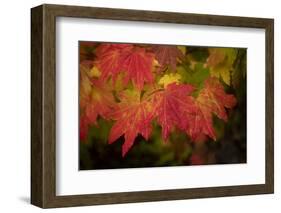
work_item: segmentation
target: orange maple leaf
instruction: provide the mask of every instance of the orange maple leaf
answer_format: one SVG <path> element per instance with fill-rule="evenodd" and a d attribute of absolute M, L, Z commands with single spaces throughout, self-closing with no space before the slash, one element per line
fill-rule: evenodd
<path fill-rule="evenodd" d="M 116 106 L 114 111 L 110 115 L 111 118 L 116 121 L 111 130 L 109 136 L 109 142 L 110 144 L 116 141 L 120 137 L 124 134 L 125 141 L 122 147 L 122 156 L 124 157 L 129 150 L 133 145 L 135 139 L 140 133 L 147 141 L 152 131 L 151 120 L 153 119 L 154 115 L 152 108 L 152 104 L 146 100 L 141 100 L 140 92 L 134 92 L 124 91 L 119 95 L 120 101 Z"/>
<path fill-rule="evenodd" d="M 97 117 L 100 116 L 107 119 L 108 114 L 112 109 L 115 103 L 114 98 L 109 86 L 103 82 L 99 80 L 94 78 L 90 78 L 88 75 L 89 69 L 82 65 L 80 67 L 80 113 L 81 117 L 80 118 L 80 122 L 82 130 L 82 137 L 81 139 L 85 138 L 85 132 L 87 129 L 89 124 L 96 124 Z"/>
<path fill-rule="evenodd" d="M 228 118 L 227 113 L 225 108 L 231 109 L 236 105 L 237 101 L 234 95 L 226 94 L 222 85 L 217 78 L 211 78 L 213 77 L 207 79 L 204 83 L 204 88 L 200 92 L 196 100 L 196 105 L 198 108 L 197 114 L 191 117 L 191 121 L 192 125 L 187 129 L 187 133 L 190 135 L 193 140 L 195 140 L 201 135 L 207 135 L 214 140 L 216 140 L 216 135 L 213 126 L 213 120 L 212 116 L 213 114 L 226 122 Z"/>

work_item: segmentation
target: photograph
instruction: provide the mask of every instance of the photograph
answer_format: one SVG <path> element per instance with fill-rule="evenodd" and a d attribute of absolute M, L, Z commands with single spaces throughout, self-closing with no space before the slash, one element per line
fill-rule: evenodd
<path fill-rule="evenodd" d="M 89 41 L 79 41 L 79 70 L 79 170 L 111 169 L 130 168 L 205 165 L 247 163 L 246 124 L 246 101 L 247 93 L 246 86 L 247 48 L 215 47 L 151 44 L 113 43 Z"/>
<path fill-rule="evenodd" d="M 211 9 L 205 13 L 199 13 L 189 7 L 180 12 L 170 7 L 162 10 L 158 4 L 156 9 L 131 7 L 104 7 L 73 5 L 43 4 L 31 8 L 31 17 L 28 29 L 31 35 L 30 74 L 31 111 L 30 184 L 29 191 L 31 204 L 41 208 L 52 208 L 177 200 L 209 198 L 267 194 L 273 194 L 275 189 L 274 182 L 274 122 L 274 64 L 274 18 L 252 14 L 248 17 L 244 12 L 251 7 L 242 7 L 230 14 L 221 15 L 213 3 L 206 6 Z M 16 119 L 10 119 L 15 124 Z M 258 195 L 251 198 L 258 199 Z"/>

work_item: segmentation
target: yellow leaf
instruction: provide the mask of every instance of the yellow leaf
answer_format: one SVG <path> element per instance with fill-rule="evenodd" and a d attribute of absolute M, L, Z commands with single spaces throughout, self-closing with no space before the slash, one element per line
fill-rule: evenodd
<path fill-rule="evenodd" d="M 180 49 L 183 54 L 185 55 L 186 51 L 186 47 L 184 46 L 177 46 L 179 50 Z"/>
<path fill-rule="evenodd" d="M 89 70 L 86 66 L 80 65 L 80 76 L 81 80 L 80 89 L 80 96 L 82 97 L 86 96 L 90 94 L 92 89 L 91 83 L 87 74 L 88 74 Z"/>
<path fill-rule="evenodd" d="M 232 66 L 236 58 L 237 52 L 237 50 L 233 48 L 210 48 L 209 51 L 210 54 L 207 60 L 206 66 L 211 68 L 210 69 L 210 73 L 212 77 L 222 78 L 221 79 L 228 85 L 232 84 L 231 83 L 231 76 Z"/>
<path fill-rule="evenodd" d="M 100 77 L 101 73 L 99 69 L 95 66 L 93 66 L 89 73 L 89 76 L 92 77 Z"/>
<path fill-rule="evenodd" d="M 177 73 L 169 73 L 171 74 L 166 74 L 161 78 L 160 79 L 158 82 L 159 85 L 163 85 L 164 87 L 165 89 L 166 87 L 166 86 L 172 83 L 179 83 L 179 82 L 181 78 L 181 76 Z"/>
<path fill-rule="evenodd" d="M 231 81 L 230 83 L 230 75 L 231 67 L 225 66 L 218 66 L 214 68 L 212 68 L 210 69 L 211 73 L 210 71 L 212 77 L 215 77 L 220 78 L 228 85 L 230 85 Z"/>

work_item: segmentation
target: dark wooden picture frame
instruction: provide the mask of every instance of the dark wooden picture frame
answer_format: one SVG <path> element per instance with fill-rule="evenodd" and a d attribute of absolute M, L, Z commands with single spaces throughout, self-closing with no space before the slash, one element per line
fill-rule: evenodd
<path fill-rule="evenodd" d="M 274 19 L 240 17 L 207 15 L 161 12 L 118 9 L 100 8 L 56 5 L 42 5 L 31 9 L 31 115 L 31 203 L 43 208 L 107 204 L 138 202 L 172 200 L 198 198 L 259 194 L 273 193 L 274 189 Z M 265 180 L 265 184 L 251 185 L 211 187 L 206 188 L 178 189 L 150 191 L 94 194 L 61 196 L 56 196 L 56 70 L 55 66 L 56 62 L 56 17 L 69 17 L 103 19 L 118 20 L 186 24 L 256 28 L 265 29 L 266 39 L 266 74 L 266 135 L 265 139 L 266 143 L 265 155 L 266 157 Z"/>

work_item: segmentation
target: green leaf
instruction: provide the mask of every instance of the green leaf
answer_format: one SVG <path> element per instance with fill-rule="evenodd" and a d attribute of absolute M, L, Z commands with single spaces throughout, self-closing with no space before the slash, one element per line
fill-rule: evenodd
<path fill-rule="evenodd" d="M 197 63 L 194 67 L 194 69 L 193 70 L 189 68 L 188 70 L 186 67 L 178 67 L 178 72 L 181 76 L 183 83 L 188 83 L 193 85 L 197 87 L 201 87 L 204 81 L 209 77 L 210 73 L 209 74 L 209 69 L 204 67 L 203 63 Z"/>

